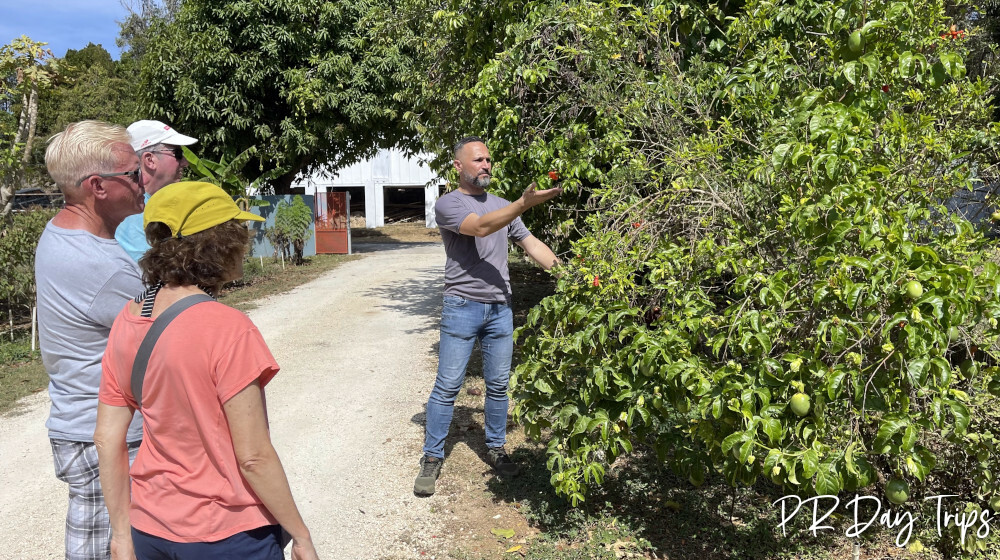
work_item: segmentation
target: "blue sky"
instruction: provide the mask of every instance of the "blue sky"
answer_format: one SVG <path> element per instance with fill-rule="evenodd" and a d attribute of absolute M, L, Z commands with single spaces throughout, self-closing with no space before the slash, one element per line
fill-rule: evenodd
<path fill-rule="evenodd" d="M 118 21 L 124 19 L 127 12 L 119 0 L 0 0 L 0 44 L 5 44 L 22 35 L 28 35 L 32 40 L 46 42 L 56 57 L 63 57 L 68 49 L 82 49 L 90 42 L 102 45 L 114 59 L 120 59 L 120 50 L 115 43 L 119 30 Z"/>

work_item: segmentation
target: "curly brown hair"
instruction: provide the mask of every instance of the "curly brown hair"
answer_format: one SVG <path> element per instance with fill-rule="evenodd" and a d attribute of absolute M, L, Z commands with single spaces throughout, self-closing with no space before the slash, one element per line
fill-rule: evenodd
<path fill-rule="evenodd" d="M 139 261 L 145 283 L 151 286 L 159 282 L 171 285 L 196 285 L 216 291 L 225 283 L 233 279 L 233 272 L 241 262 L 250 244 L 249 231 L 241 221 L 231 220 L 222 224 L 194 234 L 180 238 L 172 237 L 169 227 L 161 222 L 152 222 L 145 228 L 147 240 L 152 246 Z"/>

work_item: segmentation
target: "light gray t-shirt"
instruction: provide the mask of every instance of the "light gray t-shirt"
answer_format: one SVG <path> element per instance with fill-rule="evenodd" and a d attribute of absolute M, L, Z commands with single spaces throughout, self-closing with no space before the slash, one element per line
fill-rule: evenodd
<path fill-rule="evenodd" d="M 483 303 L 509 302 L 511 295 L 507 257 L 508 252 L 507 237 L 520 241 L 531 235 L 519 216 L 507 226 L 483 238 L 459 234 L 460 224 L 471 214 L 481 216 L 509 205 L 508 201 L 489 193 L 470 195 L 455 190 L 439 198 L 435 205 L 436 220 L 442 236 L 447 256 L 445 271 L 445 295 L 455 295 Z"/>
<path fill-rule="evenodd" d="M 36 248 L 35 267 L 40 347 L 43 364 L 49 376 L 50 414 L 47 423 L 50 438 L 80 442 L 92 442 L 96 421 L 102 359 L 114 319 L 130 299 L 142 291 L 143 287 L 138 267 L 113 239 L 103 239 L 85 231 L 60 228 L 48 222 Z M 140 415 L 136 414 L 128 433 L 127 441 L 140 441 L 142 436 Z"/>

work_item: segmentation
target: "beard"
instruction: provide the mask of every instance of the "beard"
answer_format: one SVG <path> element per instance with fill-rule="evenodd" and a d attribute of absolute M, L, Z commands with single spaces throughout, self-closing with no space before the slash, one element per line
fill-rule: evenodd
<path fill-rule="evenodd" d="M 488 187 L 491 181 L 491 175 L 480 175 L 475 178 L 473 182 L 478 188 L 485 189 Z"/>
<path fill-rule="evenodd" d="M 475 176 L 472 176 L 463 172 L 464 177 L 469 183 L 478 188 L 482 189 L 486 189 L 489 185 L 491 181 L 491 175 L 487 174 L 483 174 Z"/>

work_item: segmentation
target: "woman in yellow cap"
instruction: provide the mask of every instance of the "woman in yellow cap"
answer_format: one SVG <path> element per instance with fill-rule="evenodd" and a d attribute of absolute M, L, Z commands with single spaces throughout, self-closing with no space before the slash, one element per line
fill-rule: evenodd
<path fill-rule="evenodd" d="M 294 503 L 283 468 L 269 438 L 264 388 L 279 369 L 256 327 L 244 314 L 212 299 L 224 283 L 240 277 L 250 237 L 243 222 L 263 218 L 240 210 L 229 195 L 213 184 L 188 182 L 168 185 L 151 196 L 144 213 L 145 229 L 151 248 L 139 262 L 149 289 L 124 308 L 113 324 L 104 360 L 95 442 L 98 448 L 101 481 L 112 523 L 112 558 L 228 558 L 281 560 L 283 528 L 292 539 L 292 558 L 307 560 L 318 558 L 309 533 Z M 136 409 L 144 416 L 144 441 L 130 470 L 125 442 L 125 432 Z"/>

